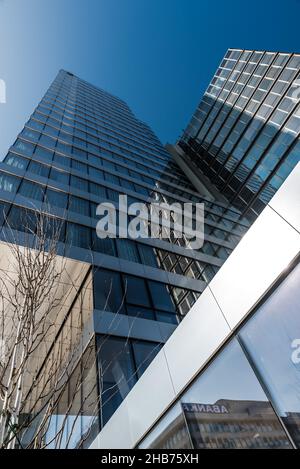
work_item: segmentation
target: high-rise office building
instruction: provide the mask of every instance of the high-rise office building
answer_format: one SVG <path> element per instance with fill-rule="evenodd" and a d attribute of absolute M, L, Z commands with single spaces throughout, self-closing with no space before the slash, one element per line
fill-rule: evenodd
<path fill-rule="evenodd" d="M 89 383 L 95 382 L 89 392 L 95 402 L 93 406 L 85 400 L 87 391 L 81 390 L 82 415 L 74 421 L 74 412 L 67 416 L 68 428 L 58 440 L 52 437 L 72 404 L 70 394 L 77 368 L 64 386 L 48 429 L 39 441 L 49 447 L 67 447 L 86 446 L 94 434 L 110 417 L 170 336 L 183 316 L 187 313 L 248 228 L 249 223 L 215 191 L 211 192 L 195 179 L 194 186 L 162 145 L 148 126 L 138 120 L 123 101 L 89 84 L 66 71 L 60 71 L 5 157 L 0 168 L 1 229 L 2 250 L 6 241 L 23 242 L 22 238 L 11 234 L 28 231 L 28 219 L 31 233 L 35 231 L 33 214 L 37 211 L 50 214 L 53 221 L 61 220 L 58 253 L 73 262 L 74 269 L 84 272 L 76 295 L 61 320 L 55 336 L 43 353 L 43 360 L 39 360 L 39 376 L 48 375 L 51 361 L 51 354 L 58 337 L 65 336 L 70 350 L 76 346 L 71 332 L 75 329 L 74 322 L 82 315 L 80 327 L 82 356 L 80 366 L 90 373 Z M 118 237 L 101 239 L 96 234 L 97 206 L 102 202 L 118 204 L 119 194 L 127 194 L 128 202 L 205 203 L 205 239 L 203 247 L 198 250 L 189 249 L 188 239 L 177 238 L 172 230 L 168 239 L 162 222 L 160 238 L 141 238 L 136 240 Z M 83 314 L 77 303 L 79 293 L 90 278 L 92 287 L 92 296 Z M 92 344 L 97 364 L 83 364 L 87 348 Z M 24 444 L 32 439 L 33 425 L 29 425 L 24 434 Z M 36 411 L 23 409 L 24 419 Z M 34 400 L 28 384 L 28 402 Z"/>
<path fill-rule="evenodd" d="M 153 360 L 152 364 L 93 442 L 90 448 L 131 448 L 172 450 L 176 449 L 229 448 L 300 448 L 300 423 L 299 376 L 300 356 L 299 321 L 300 197 L 299 130 L 299 85 L 300 55 L 279 53 L 229 49 L 215 75 L 184 134 L 176 145 L 167 147 L 174 160 L 200 193 L 233 206 L 251 223 L 255 221 L 239 244 L 208 284 L 205 290 Z M 157 383 L 158 392 L 153 394 L 152 383 Z M 118 434 L 118 428 L 127 428 L 126 434 Z"/>
<path fill-rule="evenodd" d="M 299 105 L 300 89 L 299 73 L 300 69 L 300 55 L 296 54 L 234 49 L 229 49 L 223 59 L 197 108 L 184 134 L 178 143 L 185 154 L 209 179 L 227 199 L 242 211 L 247 218 L 253 221 L 269 201 L 298 162 L 300 153 L 300 109 Z"/>

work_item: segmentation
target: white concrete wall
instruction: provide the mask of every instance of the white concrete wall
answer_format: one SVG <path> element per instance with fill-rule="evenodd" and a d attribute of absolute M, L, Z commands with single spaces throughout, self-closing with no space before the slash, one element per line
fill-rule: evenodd
<path fill-rule="evenodd" d="M 107 449 L 120 448 L 133 448 L 177 396 L 199 372 L 241 321 L 246 317 L 260 299 L 292 261 L 300 251 L 300 162 L 292 173 L 247 233 L 173 334 L 92 444 L 91 448 Z"/>

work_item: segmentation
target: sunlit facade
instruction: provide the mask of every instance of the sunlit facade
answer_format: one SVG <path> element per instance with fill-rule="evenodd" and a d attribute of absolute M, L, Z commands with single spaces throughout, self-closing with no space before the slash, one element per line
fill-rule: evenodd
<path fill-rule="evenodd" d="M 300 69 L 300 54 L 233 49 L 229 49 L 224 57 L 195 112 L 179 143 L 181 147 L 191 159 L 230 202 L 240 209 L 252 222 L 272 197 L 295 166 L 299 160 L 300 148 L 299 134 L 300 130 L 300 109 L 299 105 L 300 91 L 299 73 Z"/>

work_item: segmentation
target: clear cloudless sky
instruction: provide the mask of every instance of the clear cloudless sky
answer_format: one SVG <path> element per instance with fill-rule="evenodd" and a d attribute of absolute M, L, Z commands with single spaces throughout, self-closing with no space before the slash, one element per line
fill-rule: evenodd
<path fill-rule="evenodd" d="M 248 2 L 238 0 L 42 0 L 0 0 L 0 78 L 5 80 L 7 87 L 7 104 L 0 104 L 0 161 L 55 76 L 60 68 L 64 68 L 92 83 L 124 99 L 139 118 L 151 126 L 163 143 L 175 141 L 182 133 L 225 52 L 229 47 L 268 50 L 300 52 L 300 0 L 252 0 Z"/>

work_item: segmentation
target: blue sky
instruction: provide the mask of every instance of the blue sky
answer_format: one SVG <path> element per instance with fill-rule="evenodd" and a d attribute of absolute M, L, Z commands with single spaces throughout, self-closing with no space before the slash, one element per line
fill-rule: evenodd
<path fill-rule="evenodd" d="M 7 104 L 0 104 L 0 160 L 3 156 L 60 68 L 64 68 L 124 99 L 140 119 L 148 123 L 163 142 L 173 142 L 180 136 L 215 70 L 228 47 L 263 49 L 300 52 L 299 16 L 300 12 L 300 1 L 256 0 L 247 3 L 233 0 L 17 0 L 0 0 L 0 77 L 7 83 Z"/>

